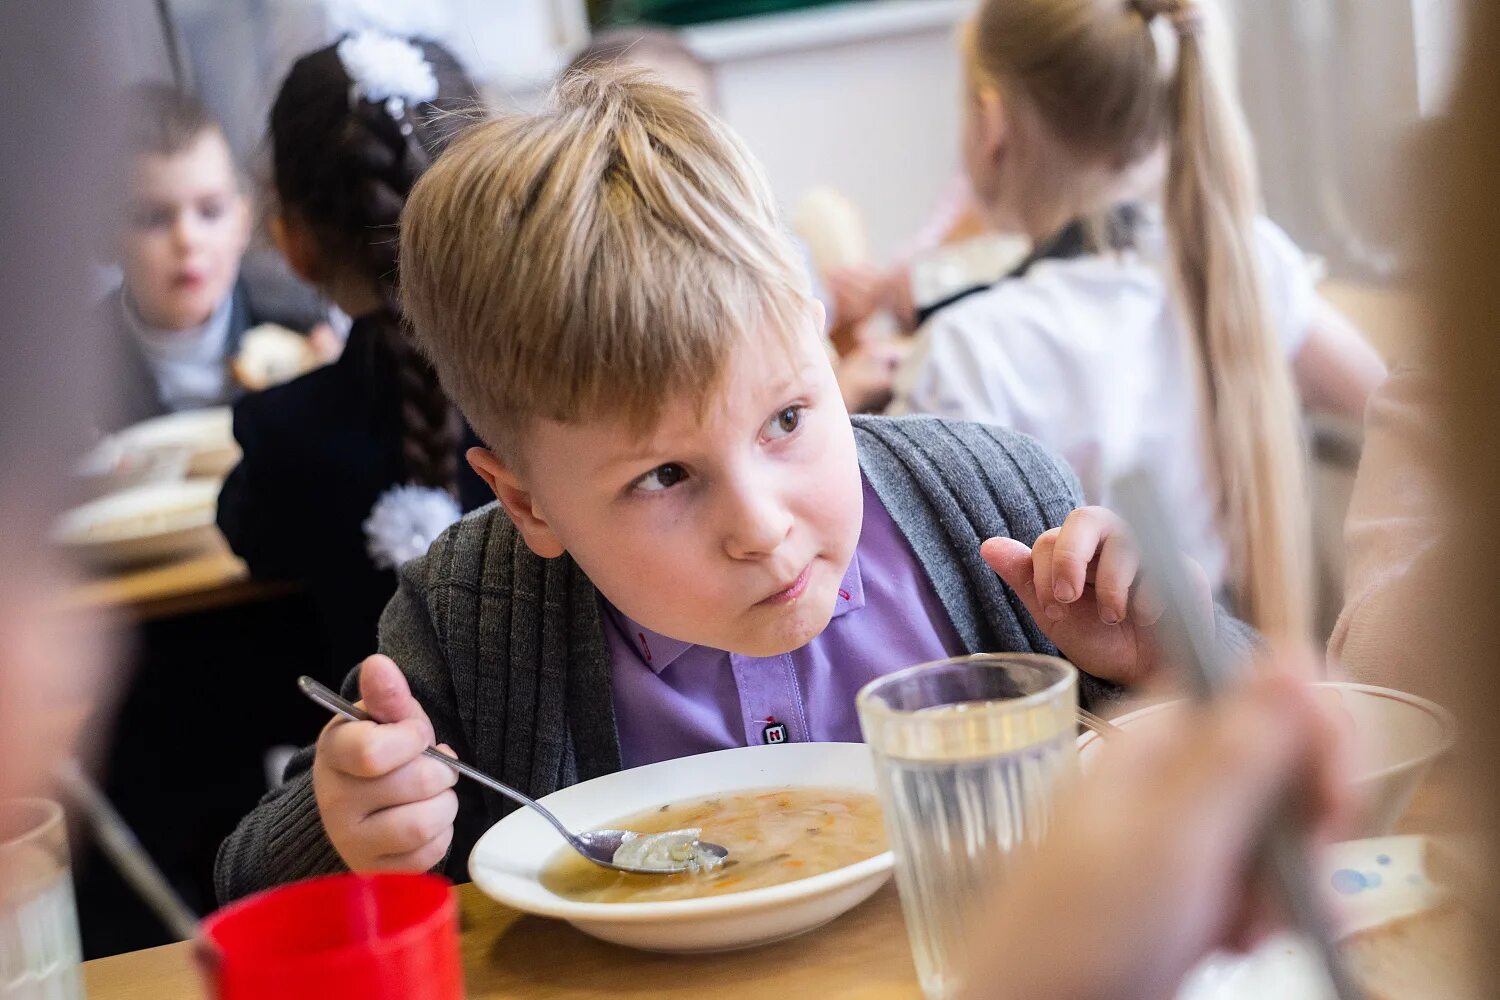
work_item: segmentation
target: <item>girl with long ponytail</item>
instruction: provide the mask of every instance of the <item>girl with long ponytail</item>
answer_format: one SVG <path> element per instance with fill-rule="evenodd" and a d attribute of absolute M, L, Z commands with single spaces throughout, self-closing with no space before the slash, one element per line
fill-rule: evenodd
<path fill-rule="evenodd" d="M 1223 491 L 1223 512 L 1237 597 L 1247 618 L 1266 631 L 1286 635 L 1305 635 L 1310 625 L 1312 568 L 1297 403 L 1283 350 L 1274 337 L 1253 236 L 1259 201 L 1256 173 L 1246 126 L 1221 69 L 1207 49 L 1207 15 L 1198 0 L 1135 0 L 1144 21 L 1165 17 L 1176 31 L 1177 66 L 1169 92 L 1171 134 L 1164 205 L 1175 287 L 1198 357 L 1210 439 Z"/>
<path fill-rule="evenodd" d="M 344 354 L 337 363 L 278 388 L 245 399 L 235 410 L 235 432 L 245 455 L 220 494 L 219 527 L 256 576 L 306 581 L 329 633 L 329 677 L 340 678 L 350 665 L 375 648 L 377 618 L 395 588 L 395 567 L 418 554 L 462 512 L 484 503 L 489 493 L 461 459 L 467 431 L 430 365 L 410 341 L 402 314 L 396 256 L 399 220 L 410 190 L 477 104 L 477 90 L 452 55 L 437 44 L 366 31 L 298 59 L 280 88 L 269 118 L 276 212 L 272 229 L 291 265 L 354 319 Z"/>
<path fill-rule="evenodd" d="M 1025 431 L 1058 449 L 1079 474 L 1089 501 L 1109 505 L 1112 478 L 1144 467 L 1176 513 L 1180 543 L 1253 624 L 1272 633 L 1305 634 L 1310 627 L 1309 520 L 1297 400 L 1357 416 L 1385 368 L 1355 330 L 1318 298 L 1304 257 L 1281 231 L 1259 215 L 1259 194 L 1248 132 L 1227 77 L 1218 20 L 1208 0 L 986 0 L 962 33 L 968 87 L 964 158 L 976 192 L 998 225 L 1030 235 L 1035 252 L 1002 282 L 948 305 L 928 323 L 918 349 L 898 380 L 897 408 L 998 423 Z"/>

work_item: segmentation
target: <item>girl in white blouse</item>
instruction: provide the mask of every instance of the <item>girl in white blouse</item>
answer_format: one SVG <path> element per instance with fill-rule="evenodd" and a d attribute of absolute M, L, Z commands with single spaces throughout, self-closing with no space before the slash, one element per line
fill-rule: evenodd
<path fill-rule="evenodd" d="M 1217 59 L 1207 6 L 1166 0 L 986 0 L 963 32 L 968 84 L 964 158 L 976 194 L 998 227 L 1029 234 L 1037 249 L 1010 277 L 941 308 L 925 325 L 917 348 L 897 378 L 895 409 L 991 422 L 1027 432 L 1058 450 L 1078 472 L 1088 501 L 1108 506 L 1110 480 L 1124 471 L 1144 467 L 1176 514 L 1180 546 L 1203 566 L 1215 586 L 1230 589 L 1242 614 L 1263 630 L 1304 632 L 1310 607 L 1306 503 L 1295 384 L 1306 404 L 1358 416 L 1385 367 L 1356 331 L 1317 295 L 1306 260 L 1283 232 L 1256 214 L 1259 201 L 1244 121 Z"/>

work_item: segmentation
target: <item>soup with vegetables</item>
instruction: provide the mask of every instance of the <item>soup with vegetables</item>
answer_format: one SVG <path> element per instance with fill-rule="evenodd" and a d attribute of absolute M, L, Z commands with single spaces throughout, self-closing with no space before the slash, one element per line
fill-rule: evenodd
<path fill-rule="evenodd" d="M 581 902 L 649 902 L 716 896 L 776 885 L 831 871 L 884 852 L 887 848 L 879 803 L 872 794 L 849 790 L 802 788 L 782 790 L 744 791 L 665 805 L 606 825 L 647 834 L 694 828 L 701 829 L 701 839 L 728 848 L 727 860 L 709 870 L 668 875 L 637 875 L 610 870 L 592 864 L 567 847 L 562 847 L 548 863 L 541 876 L 542 885 L 559 896 Z"/>

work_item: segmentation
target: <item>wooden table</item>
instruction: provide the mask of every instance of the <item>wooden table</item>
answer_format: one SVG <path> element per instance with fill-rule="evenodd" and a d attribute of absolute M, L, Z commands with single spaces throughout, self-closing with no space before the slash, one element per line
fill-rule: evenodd
<path fill-rule="evenodd" d="M 863 904 L 828 925 L 796 939 L 753 950 L 706 956 L 667 956 L 634 951 L 599 942 L 561 922 L 523 915 L 488 898 L 470 884 L 457 888 L 461 915 L 461 946 L 468 996 L 474 1000 L 597 1000 L 640 997 L 667 1000 L 749 1000 L 818 998 L 822 1000 L 921 1000 L 893 881 Z M 188 944 L 176 944 L 84 963 L 84 973 L 89 1000 L 196 1000 L 203 995 Z M 1466 820 L 1449 809 L 1456 786 L 1453 765 L 1440 761 L 1398 825 L 1398 833 L 1455 834 Z"/>
<path fill-rule="evenodd" d="M 146 621 L 199 612 L 271 598 L 294 592 L 298 588 L 293 583 L 252 581 L 247 567 L 221 540 L 210 550 L 187 559 L 89 579 L 73 587 L 67 598 L 68 607 L 75 610 L 102 610 L 122 613 L 135 621 Z"/>
<path fill-rule="evenodd" d="M 894 886 L 890 883 L 867 902 L 815 932 L 765 948 L 708 956 L 671 956 L 632 951 L 594 940 L 560 922 L 522 915 L 489 899 L 470 884 L 457 888 L 461 911 L 461 946 L 468 996 L 474 1000 L 543 1000 L 646 997 L 668 1000 L 749 1000 L 818 998 L 822 1000 L 921 1000 Z M 89 1000 L 185 1000 L 204 996 L 188 944 L 176 944 L 84 963 L 84 976 Z"/>

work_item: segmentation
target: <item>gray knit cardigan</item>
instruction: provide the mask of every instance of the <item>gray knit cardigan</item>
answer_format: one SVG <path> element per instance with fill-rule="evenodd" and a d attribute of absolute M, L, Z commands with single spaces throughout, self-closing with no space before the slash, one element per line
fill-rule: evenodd
<path fill-rule="evenodd" d="M 610 665 L 597 591 L 571 558 L 542 559 L 529 551 L 502 510 L 492 504 L 464 518 L 437 541 L 426 556 L 406 565 L 380 624 L 379 647 L 400 665 L 433 723 L 438 740 L 452 746 L 459 756 L 534 796 L 620 769 L 620 754 L 612 704 Z M 995 428 L 924 417 L 854 419 L 860 469 L 914 550 L 966 651 L 1056 651 L 1013 593 L 979 557 L 980 543 L 989 536 L 1010 536 L 1028 544 L 1081 503 L 1079 484 L 1067 467 L 1031 438 Z M 312 749 L 294 756 L 282 785 L 265 796 L 220 847 L 214 876 L 221 903 L 269 886 L 345 868 L 321 826 L 311 784 Z M 461 781 L 454 840 L 442 870 L 457 882 L 467 880 L 467 856 L 480 834 L 514 806 L 492 793 Z M 1079 693 L 1084 706 L 1096 708 L 1120 694 L 1114 686 L 1084 674 Z M 1219 637 L 1234 648 L 1254 640 L 1247 627 L 1220 613 Z M 352 672 L 344 685 L 346 697 L 357 698 L 357 675 Z"/>

